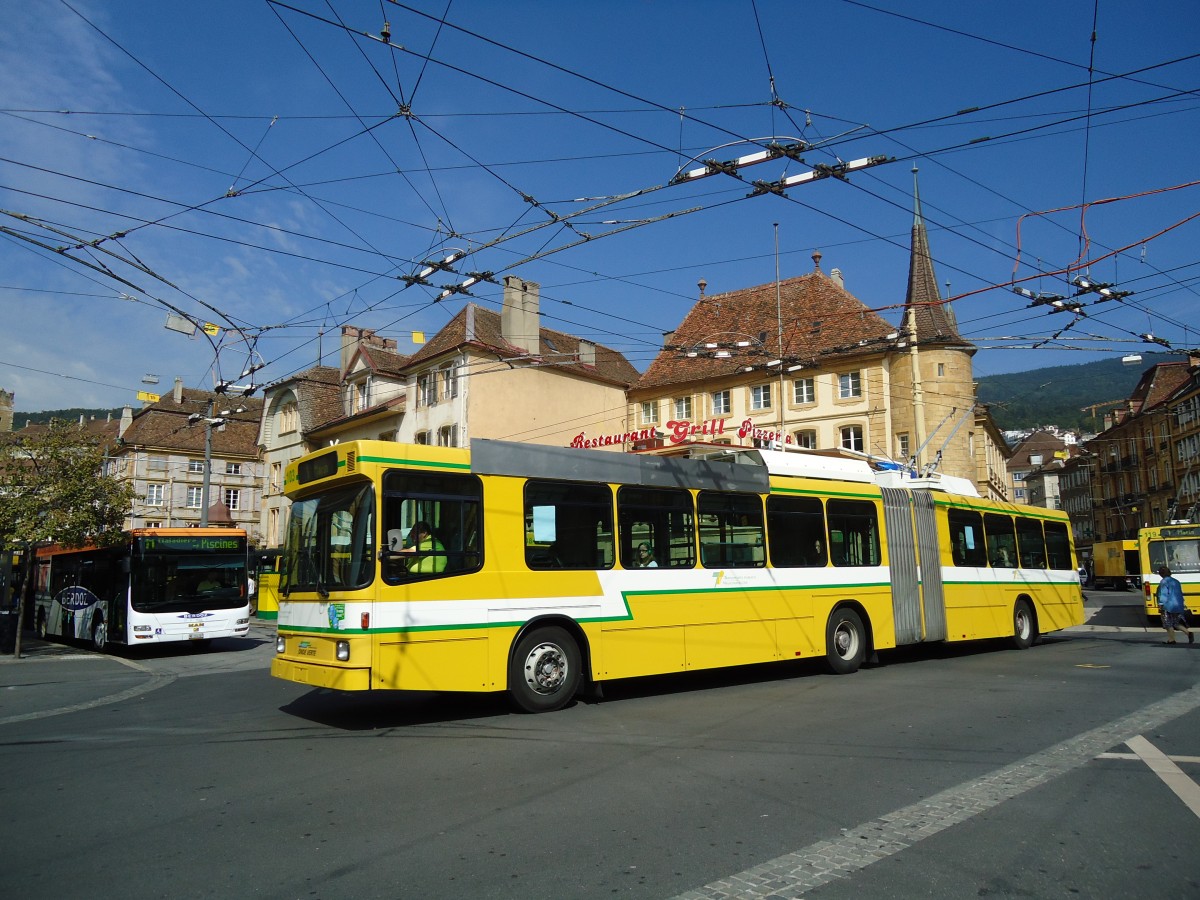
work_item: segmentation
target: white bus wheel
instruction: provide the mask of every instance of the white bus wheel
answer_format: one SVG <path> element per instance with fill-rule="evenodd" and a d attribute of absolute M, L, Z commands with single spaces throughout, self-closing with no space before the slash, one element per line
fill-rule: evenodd
<path fill-rule="evenodd" d="M 1037 634 L 1034 613 L 1028 601 L 1024 599 L 1018 599 L 1014 607 L 1013 618 L 1013 644 L 1018 649 L 1027 649 L 1033 644 Z"/>
<path fill-rule="evenodd" d="M 867 644 L 866 633 L 861 618 L 853 609 L 841 608 L 834 611 L 828 620 L 826 639 L 826 665 L 833 674 L 849 674 L 857 671 L 865 660 Z"/>

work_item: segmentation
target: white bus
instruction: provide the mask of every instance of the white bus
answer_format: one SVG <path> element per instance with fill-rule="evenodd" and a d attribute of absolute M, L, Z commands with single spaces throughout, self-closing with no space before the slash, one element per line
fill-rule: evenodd
<path fill-rule="evenodd" d="M 90 641 L 95 650 L 103 650 L 109 643 L 132 645 L 246 636 L 249 630 L 250 606 L 247 578 L 247 538 L 245 530 L 225 528 L 134 529 L 119 546 L 101 548 L 66 549 L 55 545 L 38 548 L 34 622 L 37 636 Z"/>

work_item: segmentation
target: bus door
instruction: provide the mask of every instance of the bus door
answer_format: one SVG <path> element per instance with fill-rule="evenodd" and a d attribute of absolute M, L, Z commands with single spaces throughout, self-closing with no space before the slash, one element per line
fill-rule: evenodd
<path fill-rule="evenodd" d="M 946 620 L 933 499 L 928 490 L 910 491 L 894 488 L 882 488 L 897 645 L 946 639 Z"/>

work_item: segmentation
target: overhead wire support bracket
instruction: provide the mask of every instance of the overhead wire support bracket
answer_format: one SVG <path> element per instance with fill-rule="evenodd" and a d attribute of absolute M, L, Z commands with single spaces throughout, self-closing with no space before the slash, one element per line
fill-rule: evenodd
<path fill-rule="evenodd" d="M 1085 294 L 1095 294 L 1099 296 L 1094 302 L 1102 302 L 1108 300 L 1118 300 L 1131 295 L 1133 291 L 1114 291 L 1109 283 L 1096 282 L 1084 276 L 1078 276 L 1070 282 L 1078 288 L 1075 296 L 1081 296 Z"/>
<path fill-rule="evenodd" d="M 747 196 L 757 196 L 767 192 L 783 195 L 783 190 L 797 185 L 832 177 L 845 180 L 848 173 L 893 161 L 893 157 L 881 155 L 831 165 L 819 164 L 812 167 L 811 171 L 788 177 L 776 182 L 754 182 L 756 190 Z"/>
<path fill-rule="evenodd" d="M 740 178 L 739 170 L 745 167 L 785 157 L 799 160 L 799 154 L 811 146 L 806 142 L 798 139 L 786 144 L 772 141 L 765 145 L 764 149 L 755 153 L 729 160 L 721 161 L 714 159 L 703 160 L 703 167 L 685 171 L 680 170 L 670 181 L 671 186 L 717 174 L 725 174 Z"/>

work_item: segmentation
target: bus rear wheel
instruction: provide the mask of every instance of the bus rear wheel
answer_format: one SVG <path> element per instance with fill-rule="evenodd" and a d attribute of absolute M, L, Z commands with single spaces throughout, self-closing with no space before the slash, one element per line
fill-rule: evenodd
<path fill-rule="evenodd" d="M 834 611 L 827 624 L 826 645 L 826 665 L 833 674 L 850 674 L 855 672 L 861 667 L 866 655 L 867 642 L 865 629 L 861 619 L 853 609 L 842 608 Z"/>
<path fill-rule="evenodd" d="M 1034 613 L 1028 601 L 1024 599 L 1018 599 L 1014 607 L 1013 618 L 1013 636 L 1012 641 L 1016 649 L 1028 649 L 1034 642 L 1037 635 Z"/>
<path fill-rule="evenodd" d="M 576 642 L 564 629 L 557 627 L 537 628 L 525 635 L 517 644 L 510 663 L 509 678 L 509 694 L 516 706 L 526 712 L 546 712 L 561 709 L 574 698 L 581 676 L 581 656 Z"/>
<path fill-rule="evenodd" d="M 97 615 L 92 623 L 91 636 L 92 646 L 95 651 L 102 652 L 105 650 L 107 642 L 107 627 L 103 616 Z"/>

